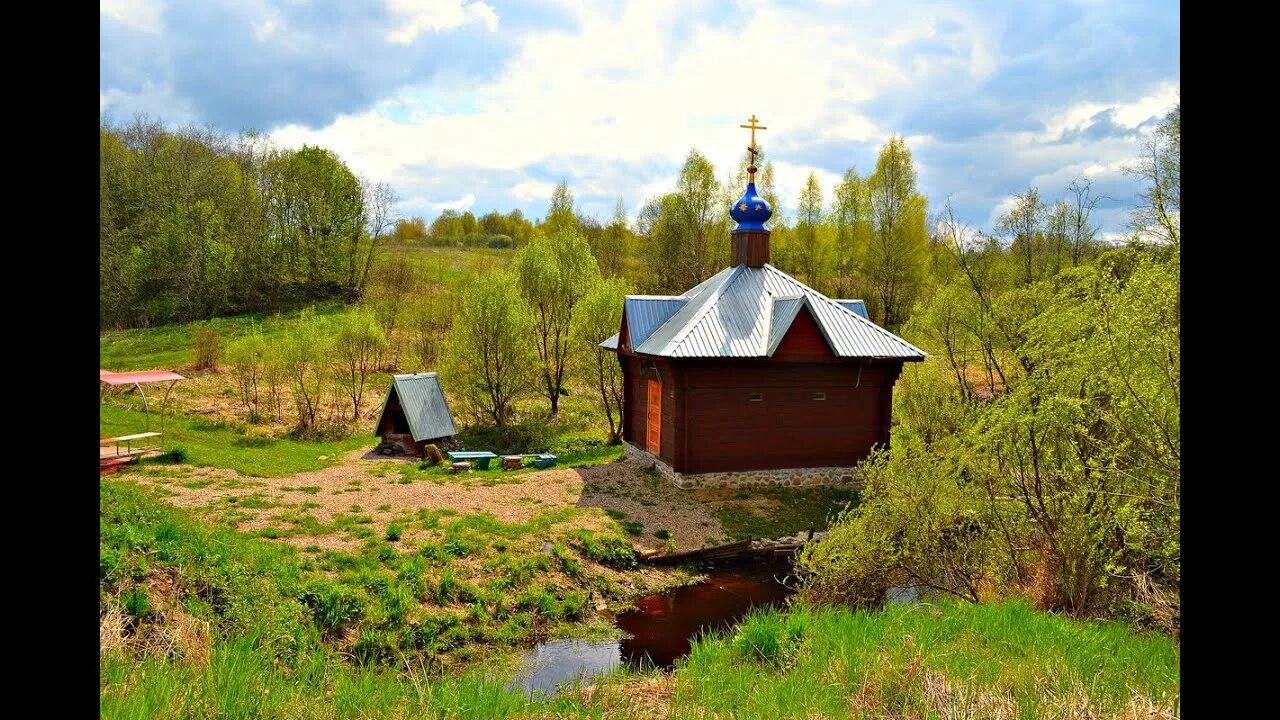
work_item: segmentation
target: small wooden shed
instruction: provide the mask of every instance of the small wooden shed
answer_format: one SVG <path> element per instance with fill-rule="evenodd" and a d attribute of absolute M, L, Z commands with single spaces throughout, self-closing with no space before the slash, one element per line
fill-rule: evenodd
<path fill-rule="evenodd" d="M 409 454 L 422 456 L 426 444 L 446 444 L 457 432 L 436 372 L 394 375 L 375 429 L 375 435 L 382 437 L 383 445 L 397 447 Z"/>

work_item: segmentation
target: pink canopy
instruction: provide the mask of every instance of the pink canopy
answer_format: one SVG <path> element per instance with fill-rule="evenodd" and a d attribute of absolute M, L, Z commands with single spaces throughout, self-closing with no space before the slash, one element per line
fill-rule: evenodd
<path fill-rule="evenodd" d="M 143 384 L 182 380 L 186 378 L 174 372 L 165 370 L 136 371 L 115 373 L 100 369 L 100 381 L 112 386 L 124 385 Z"/>

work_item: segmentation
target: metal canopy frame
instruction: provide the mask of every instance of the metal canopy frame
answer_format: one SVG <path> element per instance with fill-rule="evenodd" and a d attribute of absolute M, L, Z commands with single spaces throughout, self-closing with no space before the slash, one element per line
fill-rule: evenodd
<path fill-rule="evenodd" d="M 167 382 L 160 408 L 160 446 L 163 450 L 165 441 L 164 428 L 167 401 L 176 382 L 187 378 L 174 372 L 166 370 L 126 372 L 117 373 L 100 369 L 100 382 L 112 387 L 131 386 L 138 391 L 144 402 L 145 426 L 144 431 L 150 431 L 150 411 L 149 400 L 142 385 Z"/>

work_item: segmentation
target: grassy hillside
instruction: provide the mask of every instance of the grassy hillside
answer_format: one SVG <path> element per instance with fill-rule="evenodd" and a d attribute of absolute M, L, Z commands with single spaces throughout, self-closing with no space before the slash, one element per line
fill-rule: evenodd
<path fill-rule="evenodd" d="M 494 598 L 478 599 L 479 615 L 457 614 L 414 598 L 466 591 L 446 584 L 428 557 L 416 555 L 397 560 L 377 549 L 344 559 L 336 555 L 327 569 L 303 560 L 294 548 L 204 524 L 126 481 L 102 481 L 100 529 L 100 716 L 104 718 L 269 718 L 750 717 L 771 718 L 904 717 L 1173 717 L 1179 696 L 1178 651 L 1168 638 L 1135 634 L 1116 623 L 1082 623 L 1036 612 L 1025 604 L 903 606 L 880 612 L 798 610 L 755 615 L 730 638 L 704 639 L 671 678 L 619 673 L 591 689 L 533 702 L 503 688 L 501 673 L 483 676 L 477 666 L 449 660 L 449 649 L 470 643 L 470 659 L 492 660 L 492 652 L 520 638 L 523 623 L 553 625 L 591 612 L 572 588 L 545 584 L 549 573 L 517 563 L 495 574 L 528 569 L 524 587 L 509 588 L 506 621 L 492 613 Z M 546 557 L 554 564 L 590 575 L 608 571 L 588 551 L 566 550 Z M 475 539 L 481 527 L 474 522 L 456 533 L 459 546 Z"/>
<path fill-rule="evenodd" d="M 164 418 L 165 450 L 181 449 L 183 461 L 197 466 L 233 469 L 244 475 L 264 477 L 280 477 L 322 468 L 339 461 L 341 455 L 356 449 L 371 447 L 376 441 L 371 434 L 357 433 L 340 440 L 328 441 L 304 441 L 247 434 L 243 425 L 215 423 L 203 419 L 170 414 Z M 106 437 L 142 431 L 148 418 L 140 411 L 103 404 L 100 408 L 100 432 Z M 152 431 L 160 429 L 160 418 L 153 414 L 150 421 Z"/>

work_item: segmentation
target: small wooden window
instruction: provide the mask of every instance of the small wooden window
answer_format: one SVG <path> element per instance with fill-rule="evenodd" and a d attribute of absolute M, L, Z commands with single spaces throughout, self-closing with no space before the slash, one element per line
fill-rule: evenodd
<path fill-rule="evenodd" d="M 817 401 L 821 401 L 826 400 L 826 396 L 825 392 L 815 392 L 811 394 L 811 399 Z"/>
<path fill-rule="evenodd" d="M 763 399 L 763 394 L 759 392 L 755 392 L 750 394 L 749 399 L 750 402 L 761 402 Z"/>

